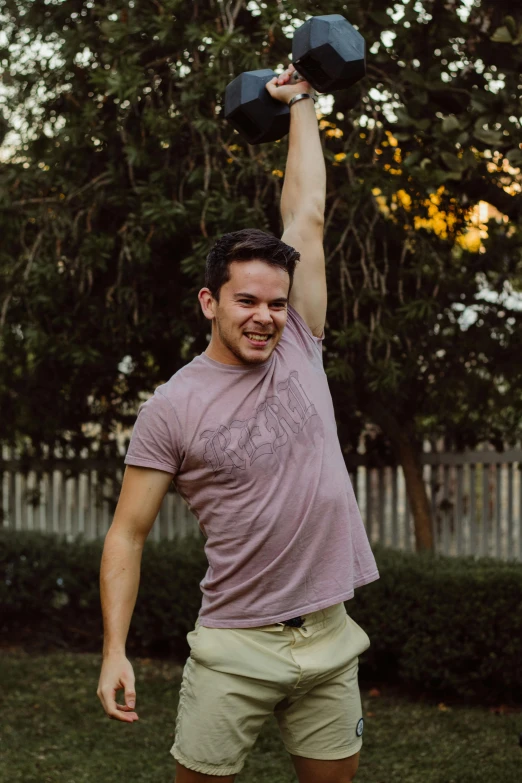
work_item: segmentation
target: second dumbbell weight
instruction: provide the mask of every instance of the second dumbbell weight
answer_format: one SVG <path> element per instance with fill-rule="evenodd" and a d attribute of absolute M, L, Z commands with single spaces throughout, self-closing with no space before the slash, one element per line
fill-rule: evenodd
<path fill-rule="evenodd" d="M 292 61 L 299 75 L 311 84 L 315 90 L 322 93 L 350 87 L 365 76 L 366 70 L 366 45 L 363 36 L 341 15 L 335 14 L 311 18 L 295 31 L 292 47 Z M 225 94 L 225 117 L 240 134 L 251 144 L 275 141 L 285 136 L 289 132 L 290 115 L 288 107 L 270 96 L 264 85 L 278 74 L 268 68 L 244 73 L 237 77 L 227 86 Z"/>

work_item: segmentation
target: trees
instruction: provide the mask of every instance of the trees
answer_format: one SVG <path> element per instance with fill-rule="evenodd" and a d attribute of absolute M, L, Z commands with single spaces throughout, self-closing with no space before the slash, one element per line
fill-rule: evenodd
<path fill-rule="evenodd" d="M 322 132 L 328 167 L 326 246 L 330 295 L 325 361 L 336 405 L 341 441 L 347 453 L 356 446 L 365 421 L 378 423 L 404 468 L 420 548 L 431 546 L 429 510 L 420 471 L 420 444 L 426 432 L 448 433 L 459 446 L 518 432 L 520 407 L 520 313 L 513 293 L 521 274 L 520 205 L 520 79 L 522 20 L 507 2 L 443 0 L 391 4 L 380 0 L 317 4 L 308 0 L 267 4 L 225 0 L 141 3 L 9 0 L 3 15 L 6 44 L 0 53 L 8 75 L 3 131 L 18 123 L 23 142 L 0 172 L 1 279 L 0 399 L 3 435 L 26 434 L 41 443 L 68 432 L 78 445 L 88 438 L 81 426 L 95 421 L 106 436 L 117 423 L 132 424 L 138 393 L 151 390 L 205 348 L 207 327 L 199 313 L 196 299 L 208 246 L 222 232 L 253 224 L 280 233 L 278 203 L 287 142 L 250 148 L 221 120 L 224 85 L 241 70 L 285 63 L 290 47 L 286 34 L 308 14 L 341 12 L 360 27 L 370 46 L 367 80 L 323 103 Z M 485 199 L 507 217 L 466 234 L 474 207 Z"/>
<path fill-rule="evenodd" d="M 368 69 L 382 95 L 371 106 L 375 126 L 368 132 L 354 125 L 346 150 L 347 180 L 333 167 L 341 191 L 351 181 L 353 194 L 338 202 L 345 216 L 344 229 L 332 253 L 330 268 L 338 282 L 339 295 L 330 312 L 338 350 L 332 361 L 337 373 L 354 388 L 358 408 L 382 428 L 404 470 L 419 548 L 432 548 L 430 514 L 419 457 L 423 435 L 437 430 L 451 437 L 460 446 L 520 433 L 520 306 L 506 295 L 512 280 L 520 273 L 521 257 L 519 200 L 513 196 L 520 192 L 521 132 L 517 111 L 521 47 L 497 31 L 508 8 L 483 2 L 464 22 L 456 13 L 457 3 L 406 4 L 402 18 L 397 21 L 393 53 L 378 53 Z M 490 225 L 488 239 L 474 248 L 464 238 L 467 220 L 486 192 L 490 202 L 504 211 L 507 219 Z M 512 18 L 506 21 L 517 34 L 522 26 Z M 369 17 L 388 26 L 388 20 L 373 12 Z M 483 289 L 498 295 L 482 300 Z M 389 123 L 391 107 L 397 120 Z"/>

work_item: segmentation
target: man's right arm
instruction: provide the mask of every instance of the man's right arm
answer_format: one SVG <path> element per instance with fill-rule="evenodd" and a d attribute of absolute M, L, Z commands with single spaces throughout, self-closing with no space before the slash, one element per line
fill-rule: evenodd
<path fill-rule="evenodd" d="M 138 716 L 134 709 L 136 700 L 133 669 L 126 656 L 125 648 L 128 631 L 138 592 L 143 547 L 161 506 L 164 497 L 173 478 L 172 474 L 164 471 L 127 465 L 125 472 L 120 495 L 112 524 L 105 539 L 101 565 L 100 584 L 104 631 L 103 660 L 97 694 L 108 716 L 126 722 L 137 720 Z M 125 692 L 125 705 L 116 704 L 116 692 L 122 688 Z"/>

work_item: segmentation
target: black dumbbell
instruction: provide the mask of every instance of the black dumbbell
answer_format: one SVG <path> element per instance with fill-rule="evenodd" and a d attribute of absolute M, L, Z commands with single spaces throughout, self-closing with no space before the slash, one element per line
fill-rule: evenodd
<path fill-rule="evenodd" d="M 366 44 L 361 34 L 340 14 L 311 17 L 294 34 L 292 48 L 292 61 L 300 76 L 306 79 L 318 93 L 348 88 L 364 77 L 366 70 Z M 264 86 L 277 74 L 269 68 L 242 73 L 226 87 L 224 116 L 241 135 L 251 144 L 255 144 L 278 140 L 289 132 L 290 114 L 288 106 L 272 98 Z"/>

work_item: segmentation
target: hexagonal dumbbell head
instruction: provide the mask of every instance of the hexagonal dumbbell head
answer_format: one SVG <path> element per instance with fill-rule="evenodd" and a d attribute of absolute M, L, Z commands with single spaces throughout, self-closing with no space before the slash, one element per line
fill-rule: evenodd
<path fill-rule="evenodd" d="M 272 98 L 265 87 L 266 83 L 278 74 L 268 68 L 239 74 L 227 87 L 225 94 L 225 107 L 224 116 L 232 125 L 250 144 L 254 144 L 279 140 L 289 132 L 290 115 L 288 106 Z"/>
<path fill-rule="evenodd" d="M 364 38 L 343 16 L 336 14 L 322 16 L 312 17 L 295 31 L 293 40 L 292 53 L 292 61 L 299 74 L 303 77 L 319 92 L 328 92 L 332 90 L 346 89 L 365 76 L 366 70 L 366 46 Z"/>

